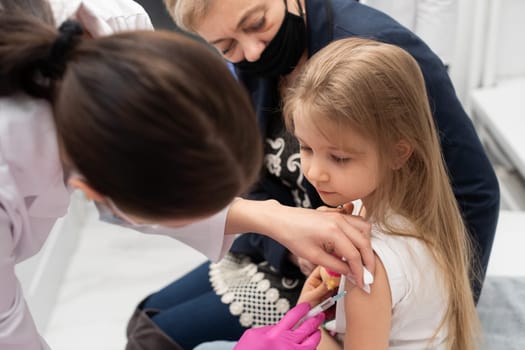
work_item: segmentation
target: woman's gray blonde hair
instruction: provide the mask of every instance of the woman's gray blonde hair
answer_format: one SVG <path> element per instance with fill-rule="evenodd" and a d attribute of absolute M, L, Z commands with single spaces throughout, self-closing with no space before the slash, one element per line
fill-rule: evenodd
<path fill-rule="evenodd" d="M 192 32 L 196 32 L 196 28 L 199 22 L 205 16 L 211 0 L 164 0 L 164 2 L 168 12 L 175 22 L 178 27 L 184 30 Z"/>

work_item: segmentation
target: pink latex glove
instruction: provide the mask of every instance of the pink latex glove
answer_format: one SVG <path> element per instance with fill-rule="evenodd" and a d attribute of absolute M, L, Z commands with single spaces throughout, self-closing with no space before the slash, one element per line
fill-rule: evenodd
<path fill-rule="evenodd" d="M 303 322 L 296 330 L 291 330 L 294 326 L 310 309 L 309 304 L 305 302 L 298 305 L 289 311 L 277 324 L 263 327 L 249 329 L 243 335 L 233 350 L 266 350 L 270 349 L 275 350 L 315 350 L 320 341 L 321 335 L 319 328 L 325 317 L 323 313 L 321 313 L 315 317 L 310 318 Z"/>

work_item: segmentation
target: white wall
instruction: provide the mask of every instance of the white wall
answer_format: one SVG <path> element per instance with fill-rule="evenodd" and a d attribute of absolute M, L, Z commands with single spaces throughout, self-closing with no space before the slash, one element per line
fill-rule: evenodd
<path fill-rule="evenodd" d="M 458 24 L 456 37 L 451 39 L 456 41 L 455 56 L 451 64 L 450 74 L 460 99 L 468 109 L 469 105 L 468 97 L 471 90 L 476 87 L 491 85 L 498 79 L 521 75 L 525 75 L 525 18 L 525 0 L 458 0 L 459 6 Z"/>
<path fill-rule="evenodd" d="M 458 0 L 459 6 L 459 11 L 456 37 L 450 39 L 456 41 L 455 54 L 450 66 L 450 74 L 458 95 L 463 104 L 467 103 L 469 90 L 474 86 L 478 86 L 483 63 L 483 58 L 484 44 L 485 40 L 482 29 L 486 22 L 487 5 L 490 0 Z"/>

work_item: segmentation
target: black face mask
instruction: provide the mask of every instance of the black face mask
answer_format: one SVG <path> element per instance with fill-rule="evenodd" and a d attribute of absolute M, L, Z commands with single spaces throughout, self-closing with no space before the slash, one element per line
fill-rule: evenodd
<path fill-rule="evenodd" d="M 296 66 L 306 47 L 306 26 L 303 18 L 289 12 L 286 5 L 285 17 L 282 24 L 278 32 L 265 49 L 258 60 L 254 62 L 249 62 L 244 60 L 234 65 L 240 72 L 261 77 L 274 77 L 286 75 L 292 71 Z M 299 9 L 302 13 L 302 9 L 298 0 Z"/>

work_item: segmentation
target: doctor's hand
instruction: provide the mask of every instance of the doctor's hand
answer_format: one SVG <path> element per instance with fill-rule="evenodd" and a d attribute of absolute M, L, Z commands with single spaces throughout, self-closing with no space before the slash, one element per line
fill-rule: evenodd
<path fill-rule="evenodd" d="M 301 272 L 306 276 L 310 275 L 310 273 L 314 270 L 317 265 L 316 265 L 305 259 L 301 257 L 297 256 L 290 252 L 289 256 L 289 260 L 300 269 Z"/>
<path fill-rule="evenodd" d="M 295 255 L 303 258 L 312 263 L 326 267 L 333 271 L 346 275 L 352 275 L 357 282 L 359 287 L 363 288 L 363 263 L 373 275 L 375 268 L 375 260 L 371 244 L 371 225 L 361 217 L 348 214 L 351 208 L 316 210 L 281 206 L 281 213 L 273 218 L 272 223 L 276 234 L 272 237 L 284 245 Z M 346 261 L 342 261 L 339 257 L 344 257 Z"/>
<path fill-rule="evenodd" d="M 245 332 L 233 350 L 266 350 L 270 349 L 275 350 L 315 350 L 320 341 L 321 335 L 319 328 L 324 319 L 324 314 L 322 313 L 305 321 L 296 329 L 292 330 L 295 325 L 310 309 L 308 303 L 302 303 L 290 310 L 278 323 L 274 325 L 250 329 Z"/>
<path fill-rule="evenodd" d="M 371 245 L 371 225 L 361 217 L 347 214 L 347 209 L 317 210 L 284 206 L 273 200 L 256 201 L 237 198 L 231 205 L 228 214 L 226 225 L 226 233 L 257 232 L 268 236 L 278 241 L 289 249 L 292 254 L 303 258 L 314 264 L 323 266 L 333 271 L 346 275 L 352 276 L 357 282 L 359 287 L 363 288 L 363 263 L 373 275 L 375 270 L 375 260 Z M 344 261 L 338 257 L 345 257 Z"/>

